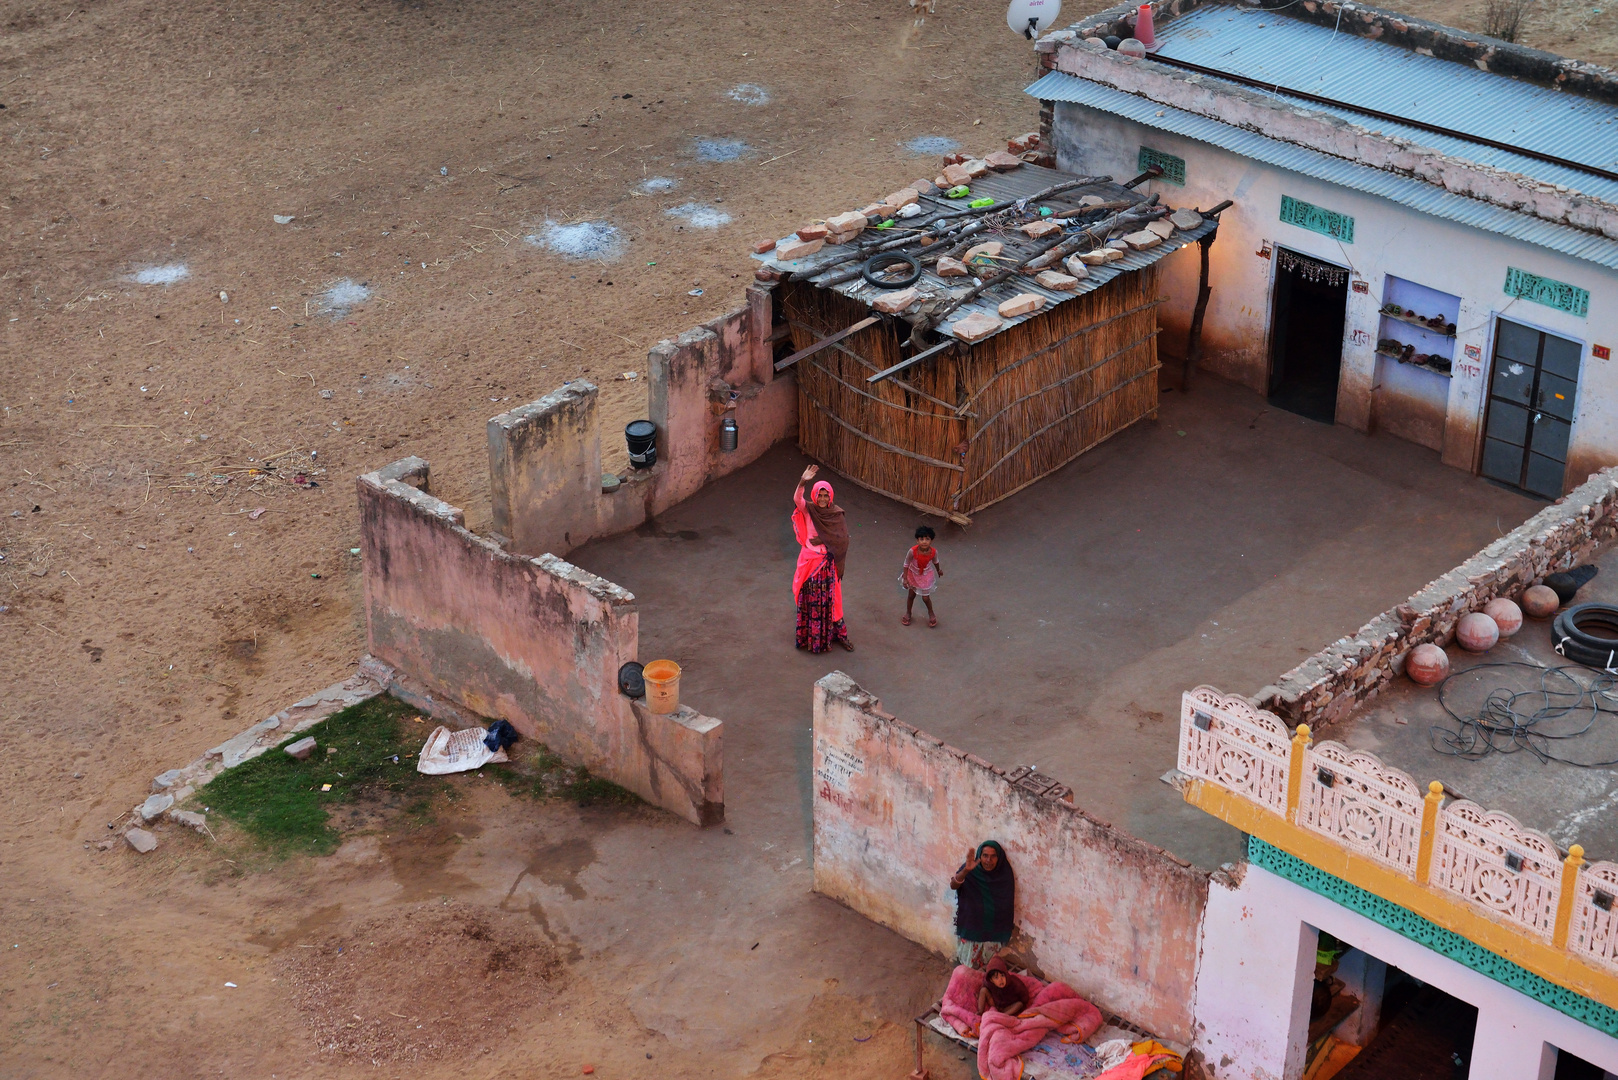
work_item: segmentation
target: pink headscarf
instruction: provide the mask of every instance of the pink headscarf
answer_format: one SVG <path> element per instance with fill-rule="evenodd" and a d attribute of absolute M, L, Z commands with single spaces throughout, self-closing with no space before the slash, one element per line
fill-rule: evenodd
<path fill-rule="evenodd" d="M 823 480 L 815 483 L 811 490 L 811 499 L 816 500 L 823 489 L 830 499 L 834 499 L 834 492 L 832 486 L 827 482 Z"/>

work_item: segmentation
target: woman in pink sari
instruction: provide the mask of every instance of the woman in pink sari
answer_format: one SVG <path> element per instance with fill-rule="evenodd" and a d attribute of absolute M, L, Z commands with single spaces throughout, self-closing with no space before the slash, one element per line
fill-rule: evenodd
<path fill-rule="evenodd" d="M 812 464 L 804 472 L 794 494 L 793 528 L 800 550 L 793 581 L 794 598 L 797 604 L 796 647 L 815 653 L 827 652 L 834 642 L 850 652 L 854 650 L 845 626 L 841 583 L 849 544 L 849 538 L 844 511 L 833 503 L 833 488 L 825 481 L 814 483 L 806 499 L 805 493 L 818 471 L 818 466 Z"/>

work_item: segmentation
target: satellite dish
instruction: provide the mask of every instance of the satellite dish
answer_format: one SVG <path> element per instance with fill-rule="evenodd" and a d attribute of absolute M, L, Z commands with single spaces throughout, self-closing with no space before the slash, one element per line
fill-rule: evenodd
<path fill-rule="evenodd" d="M 1011 0 L 1007 12 L 1007 24 L 1013 32 L 1031 40 L 1051 27 L 1060 16 L 1061 0 Z"/>

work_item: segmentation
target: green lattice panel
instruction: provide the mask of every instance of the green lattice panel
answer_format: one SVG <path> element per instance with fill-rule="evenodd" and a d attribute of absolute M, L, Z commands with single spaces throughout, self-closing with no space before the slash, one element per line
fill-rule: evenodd
<path fill-rule="evenodd" d="M 1431 950 L 1464 965 L 1609 1035 L 1618 1035 L 1618 1011 L 1543 978 L 1456 933 L 1439 926 L 1413 912 L 1302 861 L 1255 836 L 1249 836 L 1248 861 L 1315 892 L 1390 929 Z"/>

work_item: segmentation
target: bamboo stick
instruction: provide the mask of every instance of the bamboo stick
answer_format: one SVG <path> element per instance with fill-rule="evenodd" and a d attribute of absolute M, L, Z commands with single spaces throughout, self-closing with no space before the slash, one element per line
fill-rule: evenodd
<path fill-rule="evenodd" d="M 852 426 L 837 416 L 824 405 L 813 398 L 805 395 L 810 404 L 824 412 L 829 418 L 857 437 L 861 438 L 887 451 L 905 456 L 932 466 L 961 472 L 965 471 L 963 466 L 929 457 L 885 442 Z"/>

